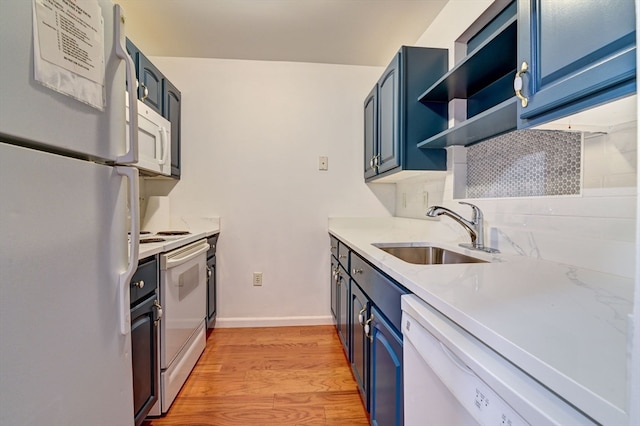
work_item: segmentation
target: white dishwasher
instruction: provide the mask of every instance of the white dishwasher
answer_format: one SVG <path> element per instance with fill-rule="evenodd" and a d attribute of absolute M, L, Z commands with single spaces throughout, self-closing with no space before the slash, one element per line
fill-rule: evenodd
<path fill-rule="evenodd" d="M 402 313 L 404 404 L 405 426 L 452 425 L 494 425 L 593 424 L 595 423 L 550 391 L 416 296 L 409 294 L 401 297 Z"/>

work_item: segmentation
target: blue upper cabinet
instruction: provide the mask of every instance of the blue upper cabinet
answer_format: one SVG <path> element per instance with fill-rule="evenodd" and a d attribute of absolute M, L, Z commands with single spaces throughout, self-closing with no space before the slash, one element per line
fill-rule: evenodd
<path fill-rule="evenodd" d="M 163 81 L 164 86 L 163 89 L 164 96 L 163 107 L 163 116 L 169 120 L 171 124 L 171 176 L 177 179 L 180 179 L 181 165 L 181 93 L 166 77 Z"/>
<path fill-rule="evenodd" d="M 138 65 L 139 71 L 138 80 L 139 78 L 138 96 L 140 100 L 160 114 L 163 114 L 163 75 L 141 52 L 139 55 L 139 63 Z"/>
<path fill-rule="evenodd" d="M 376 159 L 377 151 L 378 127 L 377 129 L 378 99 L 378 85 L 376 84 L 365 100 L 364 105 L 364 121 L 365 125 L 364 132 L 364 176 L 366 180 L 376 176 L 377 170 L 374 166 Z"/>
<path fill-rule="evenodd" d="M 378 82 L 378 151 L 376 161 L 377 173 L 381 174 L 400 166 L 400 138 L 399 117 L 400 113 L 399 102 L 399 86 L 400 58 L 401 54 L 397 54 Z"/>
<path fill-rule="evenodd" d="M 522 96 L 527 99 L 526 104 L 518 101 L 518 128 L 525 128 L 565 116 L 633 93 L 636 89 L 635 75 L 636 71 L 635 38 L 635 9 L 633 0 L 586 0 L 569 2 L 565 0 L 518 0 L 518 68 L 525 61 L 528 68 L 522 75 Z"/>
<path fill-rule="evenodd" d="M 437 105 L 431 109 L 417 101 L 419 94 L 446 72 L 448 57 L 447 49 L 440 49 L 403 46 L 393 59 L 364 102 L 364 176 L 367 181 L 388 176 L 402 170 L 446 170 L 446 153 L 443 149 L 426 151 L 417 148 L 417 143 L 445 129 L 447 125 L 447 105 Z"/>

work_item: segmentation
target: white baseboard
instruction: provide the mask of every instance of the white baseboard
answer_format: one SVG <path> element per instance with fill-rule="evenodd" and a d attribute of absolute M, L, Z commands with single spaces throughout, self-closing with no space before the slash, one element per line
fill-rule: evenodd
<path fill-rule="evenodd" d="M 256 318 L 252 317 L 226 318 L 217 318 L 215 326 L 217 328 L 255 327 L 267 327 L 290 326 L 321 325 L 334 325 L 333 316 L 329 315 L 327 316 L 315 316 L 293 317 L 268 317 Z"/>

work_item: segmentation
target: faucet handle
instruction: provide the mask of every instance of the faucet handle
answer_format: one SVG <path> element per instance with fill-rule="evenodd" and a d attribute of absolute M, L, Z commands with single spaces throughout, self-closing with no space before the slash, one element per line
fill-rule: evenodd
<path fill-rule="evenodd" d="M 483 214 L 479 207 L 473 204 L 466 202 L 459 202 L 459 204 L 466 205 L 470 206 L 473 210 L 472 222 L 476 222 L 484 220 L 483 219 Z"/>

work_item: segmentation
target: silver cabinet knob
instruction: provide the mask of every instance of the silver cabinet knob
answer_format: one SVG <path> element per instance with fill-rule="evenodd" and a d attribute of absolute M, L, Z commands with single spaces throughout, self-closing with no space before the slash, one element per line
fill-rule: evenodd
<path fill-rule="evenodd" d="M 360 269 L 353 268 L 352 270 L 352 274 L 354 275 L 358 274 L 362 274 L 364 270 Z"/>
<path fill-rule="evenodd" d="M 145 284 L 143 280 L 141 280 L 136 282 L 135 282 L 131 284 L 132 287 L 136 287 L 141 289 L 143 288 Z"/>

